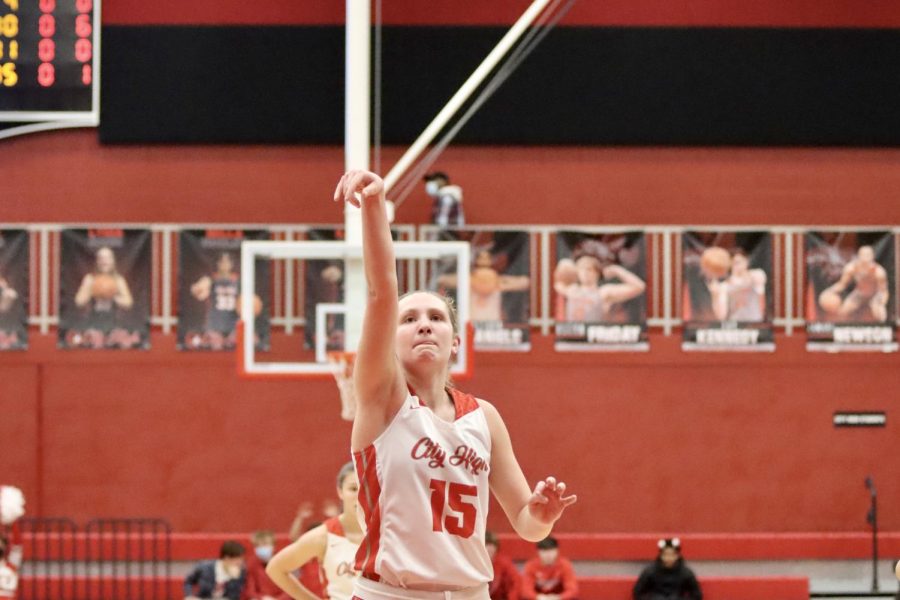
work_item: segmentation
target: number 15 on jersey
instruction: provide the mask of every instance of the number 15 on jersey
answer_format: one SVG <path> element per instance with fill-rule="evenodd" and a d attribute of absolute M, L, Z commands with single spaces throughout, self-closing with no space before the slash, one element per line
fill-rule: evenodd
<path fill-rule="evenodd" d="M 444 532 L 468 539 L 474 532 L 477 510 L 475 502 L 477 495 L 477 486 L 444 481 L 436 479 L 431 479 L 429 486 L 431 490 L 432 528 L 434 532 Z"/>

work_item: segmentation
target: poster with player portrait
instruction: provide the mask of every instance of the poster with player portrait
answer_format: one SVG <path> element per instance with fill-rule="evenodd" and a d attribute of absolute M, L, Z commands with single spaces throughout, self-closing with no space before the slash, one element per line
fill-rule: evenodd
<path fill-rule="evenodd" d="M 469 228 L 435 230 L 431 241 L 467 241 L 471 248 L 469 314 L 474 330 L 474 348 L 483 351 L 529 351 L 531 347 L 529 326 L 531 277 L 530 254 L 530 235 L 527 231 L 493 230 Z M 456 261 L 452 257 L 445 261 L 434 261 L 428 288 L 450 296 L 458 302 L 456 291 Z"/>
<path fill-rule="evenodd" d="M 147 230 L 99 229 L 68 229 L 61 232 L 60 246 L 59 305 L 60 316 L 58 346 L 62 348 L 119 349 L 145 349 L 149 347 L 151 266 L 151 233 Z"/>
<path fill-rule="evenodd" d="M 807 349 L 813 351 L 896 351 L 898 347 L 896 336 L 897 301 L 894 293 L 896 260 L 894 238 L 889 231 L 819 231 L 805 233 L 806 282 L 804 303 L 807 325 Z"/>
<path fill-rule="evenodd" d="M 553 274 L 555 332 L 556 336 L 555 349 L 562 351 L 648 351 L 646 318 L 646 242 L 642 231 L 606 233 L 600 232 L 562 231 L 556 234 L 556 263 Z"/>
<path fill-rule="evenodd" d="M 28 349 L 28 332 L 27 327 L 29 292 L 29 233 L 24 230 L 0 230 L 0 351 Z"/>
<path fill-rule="evenodd" d="M 773 317 L 774 297 L 772 285 L 772 237 L 768 232 L 704 231 L 690 231 L 682 233 L 682 289 L 683 349 L 706 351 L 774 351 Z"/>
<path fill-rule="evenodd" d="M 304 277 L 304 315 L 306 324 L 304 330 L 304 348 L 309 349 L 315 348 L 316 324 L 316 306 L 320 303 L 342 303 L 344 298 L 344 262 L 338 258 L 328 260 L 305 260 Z M 342 314 L 329 314 L 325 330 L 328 337 L 325 348 L 329 351 L 342 351 L 344 347 L 344 320 Z M 306 234 L 307 241 L 341 241 L 345 238 L 343 228 L 320 228 L 309 230 Z"/>
<path fill-rule="evenodd" d="M 188 230 L 180 232 L 179 257 L 179 315 L 177 337 L 177 346 L 183 350 L 233 350 L 236 343 L 236 328 L 240 311 L 240 279 L 241 243 L 245 240 L 268 240 L 268 232 L 260 230 Z M 255 281 L 254 303 L 256 348 L 262 351 L 269 350 L 270 329 L 269 312 L 269 261 L 258 260 L 254 269 Z"/>

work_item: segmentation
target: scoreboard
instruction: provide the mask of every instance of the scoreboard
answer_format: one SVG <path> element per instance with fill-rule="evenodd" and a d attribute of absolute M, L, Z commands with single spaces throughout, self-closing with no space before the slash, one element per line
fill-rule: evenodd
<path fill-rule="evenodd" d="M 99 122 L 99 104 L 100 0 L 0 0 L 0 122 L 67 121 L 96 126 Z"/>

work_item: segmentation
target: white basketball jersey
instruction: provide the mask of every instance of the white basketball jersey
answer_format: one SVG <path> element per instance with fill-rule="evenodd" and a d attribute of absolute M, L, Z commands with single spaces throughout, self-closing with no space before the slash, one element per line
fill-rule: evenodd
<path fill-rule="evenodd" d="M 489 473 L 491 438 L 484 413 L 473 396 L 451 389 L 457 417 L 451 423 L 438 417 L 415 396 L 410 395 L 387 428 L 369 447 L 353 455 L 360 482 L 359 501 L 366 521 L 366 535 L 356 555 L 356 568 L 365 578 L 399 587 L 423 590 L 449 591 L 485 584 L 493 579 L 492 565 L 484 545 L 485 528 L 489 502 Z"/>
<path fill-rule="evenodd" d="M 352 596 L 353 582 L 358 574 L 354 569 L 355 557 L 359 545 L 347 539 L 339 517 L 332 517 L 324 522 L 327 533 L 326 549 L 321 567 L 325 574 L 327 583 L 326 588 L 327 596 L 332 600 L 350 600 Z"/>

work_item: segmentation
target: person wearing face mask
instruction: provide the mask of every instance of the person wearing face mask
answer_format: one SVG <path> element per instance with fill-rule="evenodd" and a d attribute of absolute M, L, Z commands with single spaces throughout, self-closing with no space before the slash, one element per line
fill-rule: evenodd
<path fill-rule="evenodd" d="M 248 560 L 244 600 L 275 600 L 280 596 L 281 591 L 265 572 L 266 567 L 274 554 L 275 536 L 272 531 L 262 530 L 254 532 L 252 539 L 255 555 Z"/>
<path fill-rule="evenodd" d="M 308 531 L 297 540 L 279 552 L 267 565 L 266 572 L 288 596 L 297 600 L 314 600 L 318 597 L 292 573 L 313 559 L 317 559 L 325 576 L 327 597 L 332 600 L 350 600 L 357 573 L 354 568 L 355 556 L 363 535 L 357 516 L 357 498 L 359 482 L 352 462 L 347 462 L 340 470 L 337 477 L 337 494 L 343 505 L 342 513 L 328 519 L 321 525 Z"/>
<path fill-rule="evenodd" d="M 560 555 L 558 541 L 554 538 L 549 536 L 537 543 L 538 556 L 527 562 L 524 568 L 521 598 L 528 600 L 575 600 L 579 594 L 578 582 L 571 562 L 566 558 Z"/>
<path fill-rule="evenodd" d="M 230 540 L 223 543 L 221 547 L 218 560 L 204 561 L 199 564 L 186 576 L 183 587 L 185 600 L 215 599 L 224 598 L 231 600 L 241 600 L 246 580 L 246 572 L 244 566 L 244 558 L 245 550 L 244 546 L 235 541 Z"/>
<path fill-rule="evenodd" d="M 461 186 L 451 185 L 448 175 L 443 172 L 434 172 L 428 174 L 424 177 L 426 193 L 432 198 L 432 222 L 441 227 L 461 227 L 465 225 L 465 220 L 463 208 L 463 192 Z"/>
<path fill-rule="evenodd" d="M 681 546 L 679 538 L 666 538 L 658 541 L 659 553 L 655 562 L 644 569 L 633 589 L 633 600 L 702 600 L 702 591 L 693 572 L 685 564 L 681 554 Z"/>

